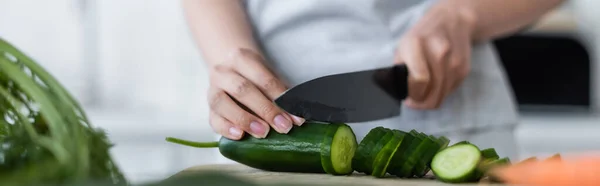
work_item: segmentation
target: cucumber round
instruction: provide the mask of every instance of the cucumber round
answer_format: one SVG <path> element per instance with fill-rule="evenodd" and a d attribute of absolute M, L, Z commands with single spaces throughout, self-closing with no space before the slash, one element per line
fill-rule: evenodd
<path fill-rule="evenodd" d="M 413 168 L 413 173 L 415 177 L 420 178 L 424 177 L 430 170 L 429 165 L 433 157 L 441 148 L 440 143 L 437 139 L 432 136 L 426 136 L 422 133 L 420 134 L 426 138 L 429 138 L 432 142 L 428 148 L 425 150 L 427 150 L 421 157 L 417 162 L 414 169 Z"/>
<path fill-rule="evenodd" d="M 407 133 L 397 130 L 392 131 L 394 135 L 391 140 L 389 140 L 382 150 L 378 153 L 373 163 L 373 167 L 372 176 L 377 177 L 384 177 L 387 169 L 393 156 L 397 151 L 399 147 L 402 143 L 404 138 L 407 134 Z"/>
<path fill-rule="evenodd" d="M 409 172 L 412 170 L 413 166 L 409 165 L 409 160 L 417 149 L 417 147 L 421 144 L 422 140 L 417 135 L 416 137 L 413 133 L 409 133 L 413 138 L 413 139 L 408 147 L 404 150 L 399 153 L 396 153 L 392 160 L 394 163 L 398 163 L 398 166 L 393 170 L 387 171 L 391 174 L 395 175 L 399 177 L 405 177 L 405 172 L 411 173 Z"/>
<path fill-rule="evenodd" d="M 437 153 L 434 157 L 431 163 L 431 169 L 438 180 L 449 183 L 471 182 L 476 180 L 478 167 L 482 159 L 482 155 L 480 150 L 476 145 L 466 144 L 456 144 Z"/>
<path fill-rule="evenodd" d="M 395 153 L 392 156 L 387 169 L 386 172 L 390 174 L 394 174 L 403 166 L 404 160 L 406 156 L 405 154 L 411 146 L 414 140 L 416 139 L 412 134 L 404 132 L 405 133 L 406 133 Z"/>
<path fill-rule="evenodd" d="M 413 129 L 410 133 L 417 138 L 421 140 L 421 141 L 411 152 L 407 157 L 401 169 L 398 173 L 397 176 L 405 178 L 409 178 L 414 176 L 413 171 L 417 165 L 419 167 L 418 163 L 422 158 L 424 154 L 428 151 L 428 149 L 434 148 L 434 142 L 426 136 L 414 130 Z"/>
<path fill-rule="evenodd" d="M 373 147 L 367 156 L 365 163 L 364 161 L 365 167 L 364 173 L 368 175 L 371 175 L 373 171 L 373 162 L 374 162 L 377 155 L 392 138 L 393 138 L 394 134 L 391 129 L 385 128 L 384 127 L 385 133 L 385 135 L 379 139 L 375 145 Z"/>
<path fill-rule="evenodd" d="M 466 141 L 460 141 L 452 145 L 452 146 L 456 145 L 467 144 L 471 144 L 471 143 L 465 140 Z"/>
<path fill-rule="evenodd" d="M 217 142 L 195 142 L 169 137 L 167 141 L 183 145 L 201 148 L 214 148 L 218 147 L 220 152 L 224 157 L 253 168 L 269 171 L 280 172 L 317 173 L 344 174 L 348 174 L 352 172 L 352 159 L 358 145 L 354 134 L 350 127 L 346 124 L 325 124 L 308 122 L 300 126 L 296 126 L 286 134 L 281 134 L 273 130 L 270 131 L 266 138 L 262 139 L 255 138 L 250 135 L 246 135 L 240 140 L 233 140 L 223 137 Z"/>
<path fill-rule="evenodd" d="M 329 124 L 332 126 L 328 131 L 326 136 L 334 136 L 332 137 L 325 137 L 321 145 L 321 163 L 323 168 L 325 172 L 334 175 L 346 175 L 350 174 L 354 171 L 352 167 L 352 159 L 354 156 L 356 149 L 358 145 L 354 133 L 350 127 L 346 125 L 342 124 Z M 350 157 L 350 160 L 346 159 Z"/>
<path fill-rule="evenodd" d="M 499 159 L 499 156 L 494 148 L 489 148 L 485 149 L 481 151 L 482 153 L 483 158 L 487 160 L 494 160 Z"/>
<path fill-rule="evenodd" d="M 331 164 L 322 165 L 325 167 L 332 166 L 329 168 L 333 168 L 333 172 L 329 174 L 340 175 L 346 175 L 351 174 L 354 170 L 352 167 L 352 159 L 354 155 L 358 145 L 356 138 L 354 133 L 350 127 L 346 125 L 339 126 L 334 135 L 331 143 L 323 143 L 321 147 L 329 147 L 330 151 L 330 158 L 322 162 L 331 162 Z M 332 138 L 326 137 L 327 140 Z"/>
<path fill-rule="evenodd" d="M 358 172 L 362 173 L 367 169 L 365 165 L 366 165 L 367 158 L 373 149 L 373 148 L 378 141 L 385 134 L 386 130 L 383 129 L 385 128 L 380 126 L 372 129 L 371 129 L 359 144 L 357 150 L 356 148 L 355 154 L 352 160 L 352 165 L 354 170 Z"/>

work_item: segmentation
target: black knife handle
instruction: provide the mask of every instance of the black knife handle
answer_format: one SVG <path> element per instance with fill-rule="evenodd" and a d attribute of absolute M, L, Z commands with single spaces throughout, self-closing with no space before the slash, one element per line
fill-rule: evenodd
<path fill-rule="evenodd" d="M 408 76 L 409 74 L 407 66 L 404 64 L 399 64 L 401 65 L 396 65 L 392 68 L 386 68 L 381 70 L 375 71 L 374 78 L 377 84 L 387 93 L 398 101 L 400 102 L 405 99 L 408 95 Z"/>

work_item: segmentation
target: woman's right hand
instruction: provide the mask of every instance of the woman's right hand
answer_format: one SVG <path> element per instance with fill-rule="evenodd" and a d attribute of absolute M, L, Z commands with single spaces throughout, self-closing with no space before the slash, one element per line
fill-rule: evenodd
<path fill-rule="evenodd" d="M 258 138 L 264 138 L 268 133 L 271 127 L 280 133 L 288 133 L 294 124 L 301 125 L 305 120 L 287 113 L 275 105 L 272 100 L 284 92 L 287 88 L 271 71 L 264 66 L 264 59 L 258 54 L 250 50 L 244 49 L 239 49 L 231 54 L 226 61 L 210 67 L 210 86 L 208 92 L 208 101 L 210 108 L 209 122 L 214 131 L 229 139 L 238 140 L 246 133 Z"/>

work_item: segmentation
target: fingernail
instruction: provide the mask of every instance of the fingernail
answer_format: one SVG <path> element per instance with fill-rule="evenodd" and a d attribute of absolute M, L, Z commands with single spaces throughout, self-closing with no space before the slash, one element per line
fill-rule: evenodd
<path fill-rule="evenodd" d="M 229 130 L 230 135 L 231 135 L 235 137 L 239 137 L 241 136 L 243 132 L 239 129 L 234 127 L 233 127 L 229 128 Z"/>
<path fill-rule="evenodd" d="M 301 125 L 305 122 L 305 119 L 292 115 L 290 115 L 295 122 L 296 124 Z"/>
<path fill-rule="evenodd" d="M 254 134 L 259 136 L 262 137 L 266 136 L 267 131 L 265 126 L 258 122 L 251 122 L 250 127 L 251 130 Z"/>
<path fill-rule="evenodd" d="M 274 119 L 275 125 L 284 133 L 290 132 L 288 131 L 291 130 L 292 124 L 292 122 L 281 115 L 277 115 Z"/>

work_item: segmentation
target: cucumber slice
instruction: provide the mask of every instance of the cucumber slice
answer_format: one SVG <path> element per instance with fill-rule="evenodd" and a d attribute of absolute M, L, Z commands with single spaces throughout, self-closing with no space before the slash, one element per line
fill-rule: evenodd
<path fill-rule="evenodd" d="M 440 142 L 432 136 L 426 136 L 426 137 L 430 139 L 432 142 L 428 148 L 426 149 L 427 151 L 421 157 L 417 163 L 413 172 L 414 176 L 418 178 L 421 178 L 426 175 L 429 170 L 429 165 L 434 155 L 441 149 Z M 424 137 L 425 135 L 421 133 Z"/>
<path fill-rule="evenodd" d="M 361 173 L 365 171 L 366 170 L 365 163 L 366 160 L 375 145 L 382 136 L 384 136 L 385 132 L 384 127 L 379 126 L 372 129 L 369 132 L 363 139 L 360 143 L 352 160 L 352 165 L 354 170 Z"/>
<path fill-rule="evenodd" d="M 413 144 L 413 140 L 418 140 L 412 134 L 402 131 L 400 132 L 406 133 L 400 145 L 397 149 L 395 153 L 394 153 L 386 171 L 386 172 L 390 174 L 394 174 L 400 169 L 404 162 L 405 156 L 406 151 L 411 148 L 411 145 L 415 146 L 419 144 L 420 142 L 415 143 L 417 144 Z"/>
<path fill-rule="evenodd" d="M 460 141 L 456 143 L 451 146 L 457 145 L 466 144 L 472 144 L 470 142 L 466 141 Z"/>
<path fill-rule="evenodd" d="M 378 141 L 373 147 L 369 154 L 366 157 L 366 161 L 364 161 L 365 170 L 363 170 L 365 174 L 370 175 L 372 174 L 373 168 L 373 163 L 377 155 L 392 138 L 394 135 L 391 129 L 384 128 L 385 132 L 385 135 L 381 138 Z"/>
<path fill-rule="evenodd" d="M 421 142 L 422 140 L 416 136 L 412 133 L 408 133 L 412 138 L 410 144 L 407 144 L 408 146 L 404 148 L 402 146 L 400 152 L 395 154 L 391 161 L 395 164 L 396 164 L 395 168 L 393 170 L 389 170 L 388 173 L 401 177 L 400 174 L 405 167 L 412 169 L 412 167 L 406 167 L 409 165 L 406 165 L 407 160 L 413 153 L 417 148 Z"/>
<path fill-rule="evenodd" d="M 330 142 L 328 143 L 322 143 L 321 150 L 322 165 L 325 171 L 330 174 L 335 175 L 346 175 L 351 174 L 354 170 L 352 167 L 352 160 L 358 145 L 355 135 L 353 131 L 349 126 L 345 125 L 337 125 L 339 126 L 329 130 L 328 133 L 333 133 L 333 138 L 325 138 L 324 142 Z"/>
<path fill-rule="evenodd" d="M 404 138 L 407 134 L 407 133 L 398 130 L 394 130 L 392 131 L 394 135 L 392 138 L 377 155 L 373 163 L 373 171 L 371 175 L 378 178 L 383 177 L 385 176 L 387 168 L 388 168 L 390 161 L 392 158 L 395 152 L 397 152 L 399 146 L 401 145 Z"/>
<path fill-rule="evenodd" d="M 321 155 L 321 167 L 322 165 L 324 171 L 329 174 L 335 174 L 336 171 L 334 170 L 331 155 L 331 149 L 332 145 L 328 145 L 328 144 L 332 144 L 336 131 L 337 133 L 337 128 L 333 126 L 336 124 L 332 124 L 328 126 L 330 126 L 325 133 L 326 133 L 326 136 L 333 136 L 331 137 L 324 137 L 320 147 Z"/>
<path fill-rule="evenodd" d="M 434 142 L 426 136 L 422 135 L 416 131 L 412 129 L 411 133 L 415 136 L 421 140 L 421 142 L 407 158 L 402 168 L 399 172 L 397 176 L 405 178 L 408 178 L 413 176 L 413 170 L 417 165 L 418 167 L 418 162 L 422 159 L 423 155 L 433 146 Z"/>
<path fill-rule="evenodd" d="M 442 136 L 438 139 L 441 143 L 441 149 L 439 150 L 442 150 L 447 147 L 448 147 L 449 143 L 450 143 L 450 139 L 446 138 L 448 137 Z"/>
<path fill-rule="evenodd" d="M 431 168 L 433 172 L 437 179 L 443 182 L 450 183 L 471 182 L 477 180 L 477 172 L 479 164 L 482 159 L 481 151 L 477 146 L 470 144 L 456 144 L 441 151 L 435 155 L 431 163 Z"/>
<path fill-rule="evenodd" d="M 482 155 L 485 160 L 494 160 L 499 159 L 499 156 L 494 148 L 487 148 L 489 149 L 485 149 L 481 151 Z"/>
<path fill-rule="evenodd" d="M 432 157 L 427 161 L 427 165 L 425 170 L 418 175 L 415 176 L 420 177 L 422 177 L 426 175 L 426 174 L 430 172 L 431 168 L 431 161 L 433 157 L 436 154 L 440 151 L 444 149 L 449 146 L 450 141 L 447 137 L 443 136 L 441 136 L 436 140 L 439 145 L 439 147 L 438 151 L 434 153 Z M 434 136 L 430 135 L 430 137 L 436 138 Z"/>

